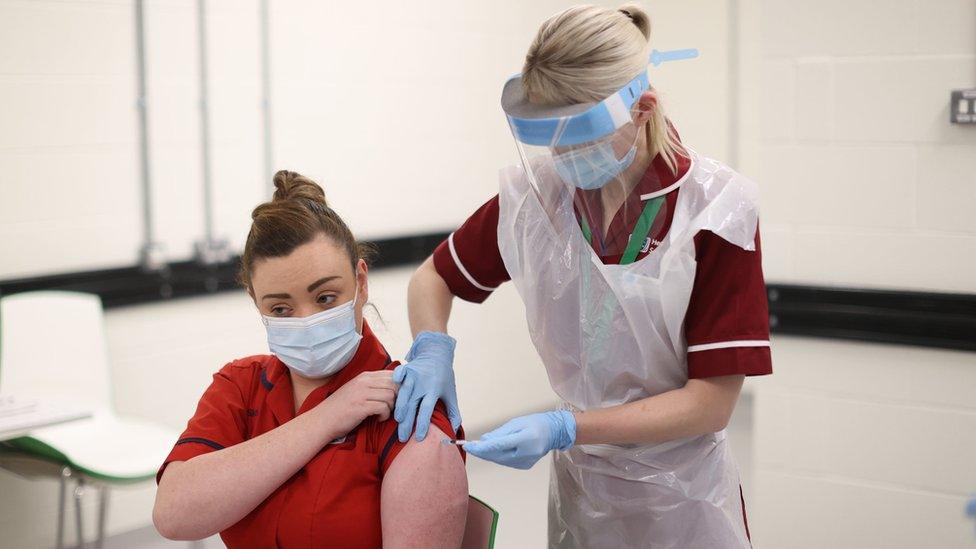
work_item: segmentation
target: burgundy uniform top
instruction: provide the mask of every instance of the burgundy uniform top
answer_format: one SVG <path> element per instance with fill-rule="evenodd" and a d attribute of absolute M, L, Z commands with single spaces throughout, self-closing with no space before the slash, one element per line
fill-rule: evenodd
<path fill-rule="evenodd" d="M 746 251 L 709 231 L 700 231 L 694 239 L 697 269 L 685 321 L 685 335 L 688 346 L 688 378 L 703 378 L 736 374 L 753 375 L 771 374 L 772 370 L 769 342 L 768 306 L 761 264 L 760 236 L 757 229 L 755 251 Z M 481 303 L 503 282 L 510 280 L 498 247 L 497 230 L 499 215 L 499 202 L 497 194 L 477 210 L 434 251 L 433 258 L 435 268 L 454 295 L 471 302 Z M 589 226 L 595 229 L 590 243 L 604 264 L 618 264 L 622 255 L 601 255 L 601 249 L 623 249 L 620 245 L 610 245 L 616 240 L 629 238 L 634 226 L 625 226 L 625 220 L 635 222 L 644 207 L 641 195 L 660 191 L 677 183 L 691 167 L 688 159 L 679 156 L 677 174 L 668 168 L 662 156 L 658 155 L 649 166 L 644 176 L 611 222 L 606 235 L 598 234 L 602 212 L 576 210 L 577 217 L 586 216 Z M 637 261 L 655 252 L 669 230 L 678 196 L 682 189 L 678 186 L 668 193 Z"/>

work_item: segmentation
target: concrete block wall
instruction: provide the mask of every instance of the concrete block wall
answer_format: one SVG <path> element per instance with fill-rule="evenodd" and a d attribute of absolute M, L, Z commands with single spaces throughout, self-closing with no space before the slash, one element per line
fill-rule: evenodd
<path fill-rule="evenodd" d="M 458 4 L 439 0 L 375 4 L 303 1 L 269 3 L 272 133 L 274 168 L 303 172 L 323 184 L 329 198 L 361 238 L 375 238 L 453 229 L 497 190 L 497 170 L 518 160 L 499 103 L 501 85 L 521 68 L 525 51 L 543 19 L 575 3 L 564 0 Z M 134 2 L 127 0 L 0 0 L 0 102 L 3 106 L 0 134 L 0 279 L 135 264 L 143 240 L 137 130 Z M 187 260 L 204 232 L 196 0 L 145 0 L 145 31 L 154 232 L 170 260 Z M 215 233 L 239 250 L 247 233 L 250 210 L 273 190 L 263 171 L 259 0 L 206 0 L 206 22 Z M 697 62 L 659 67 L 654 80 L 684 137 L 705 153 L 724 156 L 728 139 L 728 121 L 700 107 L 728 91 L 727 2 L 669 0 L 651 5 L 655 44 L 661 48 L 698 47 L 707 53 Z"/>
<path fill-rule="evenodd" d="M 949 90 L 976 86 L 976 0 L 819 2 L 750 0 L 741 2 L 741 169 L 760 181 L 766 280 L 806 284 L 972 293 L 976 287 L 976 220 L 970 213 L 976 204 L 976 128 L 949 125 Z M 974 543 L 972 525 L 963 516 L 964 496 L 976 490 L 976 354 L 778 337 L 773 340 L 774 375 L 755 384 L 752 526 L 757 548 L 969 547 Z"/>
<path fill-rule="evenodd" d="M 976 217 L 970 215 L 976 205 L 976 127 L 949 124 L 949 90 L 976 87 L 976 0 L 921 1 L 917 0 L 808 3 L 796 1 L 748 0 L 741 3 L 742 122 L 739 133 L 743 150 L 740 167 L 761 182 L 763 230 L 767 280 L 847 286 L 965 292 L 976 291 L 976 245 Z"/>
<path fill-rule="evenodd" d="M 974 353 L 783 337 L 774 337 L 775 374 L 757 383 L 754 392 L 753 502 L 749 513 L 756 548 L 864 548 L 971 547 L 976 541 L 972 521 L 963 516 L 966 499 L 976 488 L 976 368 Z"/>
<path fill-rule="evenodd" d="M 0 142 L 0 278 L 7 278 L 135 264 L 142 241 L 142 196 L 137 134 L 135 28 L 134 2 L 123 0 L 84 1 L 2 0 L 0 4 L 0 96 L 3 106 Z M 147 55 L 147 94 L 155 239 L 164 246 L 170 259 L 186 259 L 203 233 L 202 188 L 196 2 L 189 0 L 148 0 L 145 4 L 145 43 Z M 207 4 L 211 136 L 216 230 L 237 244 L 243 241 L 249 218 L 246 213 L 266 193 L 260 145 L 259 74 L 257 42 L 258 5 L 256 1 L 209 0 Z"/>

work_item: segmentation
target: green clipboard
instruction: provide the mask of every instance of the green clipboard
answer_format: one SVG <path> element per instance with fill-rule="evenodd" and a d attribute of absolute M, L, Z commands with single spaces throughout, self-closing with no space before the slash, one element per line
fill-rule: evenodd
<path fill-rule="evenodd" d="M 473 496 L 469 496 L 467 516 L 467 520 L 461 546 L 461 549 L 490 549 L 494 547 L 497 527 L 499 518 L 499 513 L 485 502 Z"/>

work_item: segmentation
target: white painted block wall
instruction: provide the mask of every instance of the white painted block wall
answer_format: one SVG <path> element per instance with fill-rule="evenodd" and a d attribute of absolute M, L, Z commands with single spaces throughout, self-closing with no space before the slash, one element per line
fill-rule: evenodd
<path fill-rule="evenodd" d="M 574 3 L 566 0 L 455 3 L 442 0 L 364 4 L 304 0 L 269 3 L 273 158 L 276 168 L 303 172 L 324 185 L 328 197 L 362 239 L 451 230 L 497 191 L 497 170 L 518 160 L 499 102 L 502 83 L 519 70 L 537 27 L 546 17 Z M 137 133 L 134 12 L 132 0 L 0 0 L 0 263 L 1 279 L 135 264 L 143 240 Z M 145 0 L 150 165 L 155 236 L 171 260 L 187 260 L 204 231 L 196 0 Z M 258 0 L 207 0 L 207 46 L 215 230 L 239 251 L 248 230 L 251 208 L 271 194 L 263 163 Z M 655 22 L 654 43 L 660 48 L 699 47 L 704 53 L 700 61 L 657 68 L 653 78 L 684 138 L 704 153 L 724 156 L 728 137 L 727 117 L 709 106 L 728 91 L 726 2 L 668 0 L 649 6 Z"/>
<path fill-rule="evenodd" d="M 742 170 L 756 175 L 762 190 L 764 257 L 767 281 L 973 293 L 976 284 L 976 128 L 949 125 L 949 90 L 976 86 L 976 0 L 819 2 L 749 0 L 741 2 L 742 98 Z M 972 523 L 963 517 L 964 496 L 976 490 L 976 355 L 969 353 L 780 338 L 773 340 L 774 375 L 755 384 L 753 531 L 758 548 L 861 548 L 970 547 L 974 542 Z"/>
<path fill-rule="evenodd" d="M 964 548 L 976 544 L 972 521 L 964 516 L 965 501 L 976 489 L 976 359 L 975 353 L 785 337 L 774 337 L 775 374 L 756 383 L 754 394 L 753 503 L 750 523 L 757 548 Z"/>
<path fill-rule="evenodd" d="M 976 204 L 976 128 L 949 124 L 949 90 L 976 87 L 976 0 L 818 2 L 747 0 L 741 2 L 742 123 L 739 132 L 742 144 L 741 170 L 755 176 L 761 185 L 765 267 L 767 280 L 842 286 L 964 292 L 976 291 Z"/>

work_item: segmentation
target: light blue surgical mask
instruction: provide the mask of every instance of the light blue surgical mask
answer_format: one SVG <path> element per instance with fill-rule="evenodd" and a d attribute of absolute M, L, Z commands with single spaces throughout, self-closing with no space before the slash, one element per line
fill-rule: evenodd
<path fill-rule="evenodd" d="M 636 140 L 634 144 L 622 159 L 618 159 L 609 140 L 604 141 L 562 153 L 553 153 L 553 159 L 555 168 L 560 177 L 566 182 L 570 183 L 583 190 L 591 190 L 601 188 L 631 165 L 636 155 L 637 145 Z"/>
<path fill-rule="evenodd" d="M 266 329 L 270 351 L 295 372 L 307 378 L 321 378 L 329 376 L 339 371 L 349 363 L 358 349 L 362 336 L 356 331 L 355 305 L 358 297 L 358 288 L 352 301 L 331 309 L 302 318 L 261 316 Z"/>

